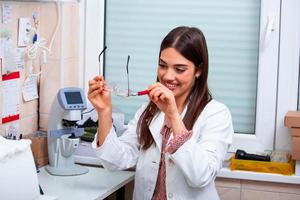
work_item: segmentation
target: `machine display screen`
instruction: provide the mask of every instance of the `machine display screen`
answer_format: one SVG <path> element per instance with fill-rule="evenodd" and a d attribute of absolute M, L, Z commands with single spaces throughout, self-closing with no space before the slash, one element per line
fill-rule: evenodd
<path fill-rule="evenodd" d="M 82 100 L 80 92 L 65 92 L 65 96 L 66 98 L 67 104 L 82 104 L 83 102 L 83 100 Z"/>

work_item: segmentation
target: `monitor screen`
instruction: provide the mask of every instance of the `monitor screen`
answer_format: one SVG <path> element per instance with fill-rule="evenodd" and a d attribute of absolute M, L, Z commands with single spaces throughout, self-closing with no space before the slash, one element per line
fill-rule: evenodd
<path fill-rule="evenodd" d="M 80 92 L 65 92 L 65 96 L 66 98 L 67 104 L 82 104 L 83 102 L 83 100 L 82 100 Z"/>

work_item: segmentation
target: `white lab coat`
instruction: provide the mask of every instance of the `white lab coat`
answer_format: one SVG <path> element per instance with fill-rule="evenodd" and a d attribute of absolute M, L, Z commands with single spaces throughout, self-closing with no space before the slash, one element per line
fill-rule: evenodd
<path fill-rule="evenodd" d="M 179 148 L 175 153 L 166 155 L 166 187 L 168 199 L 189 200 L 203 199 L 204 200 L 215 200 L 219 199 L 214 182 L 216 175 L 222 167 L 222 163 L 229 146 L 232 142 L 233 132 L 232 121 L 230 112 L 226 106 L 212 99 L 206 106 L 194 125 L 192 137 Z M 111 170 L 121 170 L 136 166 L 134 190 L 134 199 L 139 200 L 150 200 L 153 195 L 156 183 L 161 153 L 161 146 L 162 142 L 160 133 L 164 120 L 164 113 L 161 112 L 158 116 L 153 119 L 150 125 L 150 130 L 155 142 L 149 149 L 141 151 L 136 132 L 136 127 L 138 120 L 146 105 L 143 105 L 136 113 L 134 119 L 129 122 L 127 131 L 123 135 L 118 138 L 115 132 L 112 128 L 104 143 L 97 149 L 95 139 L 92 145 L 96 153 L 104 167 Z M 186 111 L 186 107 L 181 116 L 183 117 Z M 171 135 L 170 139 L 174 137 Z"/>

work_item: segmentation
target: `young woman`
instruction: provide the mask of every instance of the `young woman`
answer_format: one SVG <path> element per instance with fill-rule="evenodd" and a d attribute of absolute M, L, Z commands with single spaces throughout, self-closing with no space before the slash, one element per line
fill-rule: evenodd
<path fill-rule="evenodd" d="M 214 179 L 222 166 L 222 162 L 233 137 L 233 130 L 230 112 L 226 106 L 212 99 L 207 85 L 208 67 L 208 53 L 204 35 L 199 29 L 192 27 L 176 27 L 163 40 L 161 44 L 157 72 L 157 82 L 149 87 L 149 103 L 142 106 L 136 113 L 134 118 L 129 122 L 127 131 L 118 138 L 112 126 L 112 106 L 111 95 L 102 76 L 97 76 L 89 82 L 88 98 L 98 112 L 99 120 L 98 132 L 92 145 L 97 155 L 105 168 L 113 170 L 121 170 L 136 166 L 134 193 L 134 199 L 141 200 L 186 199 L 207 199 L 211 200 L 219 199 L 214 183 Z"/>

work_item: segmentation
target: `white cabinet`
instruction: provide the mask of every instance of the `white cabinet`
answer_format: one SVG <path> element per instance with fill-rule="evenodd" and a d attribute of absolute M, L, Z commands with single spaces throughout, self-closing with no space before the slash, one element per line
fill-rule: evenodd
<path fill-rule="evenodd" d="M 216 178 L 216 184 L 217 190 L 221 200 L 300 200 L 300 185 L 295 184 L 279 183 L 268 182 L 258 181 L 253 181 L 236 179 L 224 178 Z"/>

